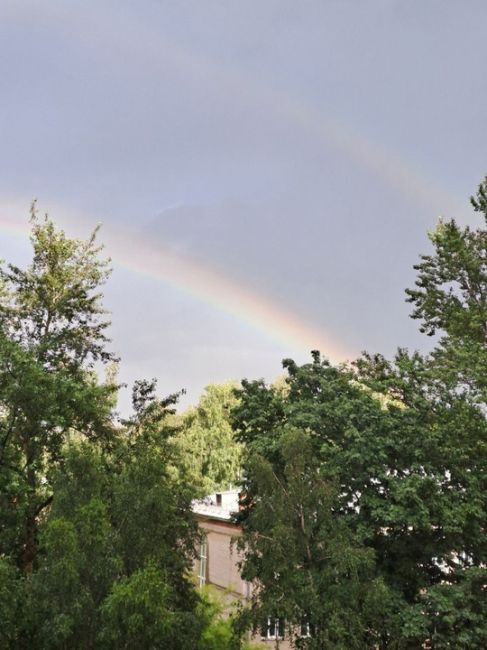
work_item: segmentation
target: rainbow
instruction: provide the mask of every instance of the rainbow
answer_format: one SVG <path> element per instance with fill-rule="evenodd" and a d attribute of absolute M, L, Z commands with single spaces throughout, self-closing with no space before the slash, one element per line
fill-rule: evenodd
<path fill-rule="evenodd" d="M 216 90 L 224 97 L 238 98 L 242 105 L 275 123 L 281 121 L 286 131 L 296 129 L 305 134 L 319 147 L 331 147 L 398 190 L 408 199 L 424 204 L 437 215 L 441 212 L 455 216 L 465 216 L 465 205 L 458 202 L 458 198 L 437 184 L 424 172 L 371 139 L 365 137 L 343 122 L 326 114 L 326 110 L 305 101 L 248 74 L 238 66 L 210 56 L 204 52 L 182 46 L 180 42 L 170 41 L 166 36 L 162 37 L 155 24 L 141 19 L 141 14 L 117 15 L 119 29 L 113 29 L 113 12 L 97 5 L 96 11 L 91 14 L 73 3 L 67 11 L 48 4 L 43 9 L 42 15 L 25 11 L 21 4 L 14 4 L 8 11 L 17 19 L 38 23 L 42 19 L 46 25 L 60 29 L 75 41 L 79 36 L 79 25 L 92 23 L 97 32 L 104 21 L 108 27 L 104 31 L 104 47 L 97 51 L 100 66 L 120 71 L 120 61 L 130 60 L 151 73 L 155 80 L 171 66 L 179 77 L 205 86 L 209 95 Z M 137 38 L 127 38 L 126 33 L 137 34 Z"/>
<path fill-rule="evenodd" d="M 264 333 L 270 338 L 282 344 L 292 352 L 299 350 L 308 352 L 313 349 L 320 349 L 325 356 L 334 362 L 344 361 L 349 355 L 341 345 L 316 328 L 304 322 L 275 302 L 219 274 L 202 264 L 173 252 L 160 245 L 151 245 L 133 233 L 123 235 L 110 236 L 107 241 L 107 252 L 126 269 L 164 282 L 214 307 L 235 317 L 241 322 Z"/>
<path fill-rule="evenodd" d="M 318 349 L 330 360 L 335 363 L 342 362 L 351 356 L 350 351 L 317 328 L 304 322 L 280 305 L 219 274 L 202 264 L 178 254 L 158 244 L 153 244 L 142 238 L 134 231 L 107 228 L 103 232 L 105 243 L 105 248 L 115 265 L 138 275 L 160 281 L 190 296 L 234 317 L 239 321 L 264 334 L 269 338 L 285 347 L 291 354 Z M 1 216 L 0 221 L 0 231 L 17 236 L 21 235 L 25 237 L 29 232 L 27 222 L 24 226 L 17 221 Z"/>
<path fill-rule="evenodd" d="M 100 54 L 106 66 L 113 65 L 118 69 L 121 60 L 139 60 L 140 64 L 154 73 L 154 78 L 170 64 L 179 74 L 200 83 L 203 79 L 210 93 L 213 87 L 224 92 L 227 96 L 238 97 L 240 102 L 259 113 L 281 121 L 286 129 L 297 129 L 313 140 L 319 146 L 332 147 L 400 191 L 406 196 L 428 206 L 438 214 L 440 210 L 454 210 L 456 214 L 462 214 L 463 208 L 457 205 L 455 198 L 433 183 L 405 161 L 355 132 L 345 125 L 326 116 L 323 111 L 247 75 L 242 70 L 199 52 L 191 51 L 165 39 L 159 39 L 152 25 L 142 24 L 137 26 L 137 39 L 126 39 L 122 30 L 107 29 L 105 46 Z M 304 322 L 269 299 L 212 271 L 209 267 L 178 255 L 163 247 L 147 241 L 135 233 L 109 232 L 107 228 L 104 232 L 108 251 L 118 265 L 138 274 L 159 280 L 230 314 L 295 350 L 319 349 L 334 362 L 350 356 L 339 343 L 330 339 L 320 330 Z M 59 14 L 51 7 L 51 11 L 75 39 L 79 28 L 79 9 Z M 27 228 L 14 221 L 0 217 L 0 231 L 25 234 Z M 107 12 L 103 19 L 110 21 L 111 16 Z M 96 23 L 101 18 L 97 10 Z"/>
<path fill-rule="evenodd" d="M 116 41 L 108 56 L 116 56 L 117 45 L 121 50 L 130 48 L 130 57 L 139 57 L 144 67 L 152 69 L 155 76 L 171 63 L 179 74 L 187 77 L 198 83 L 204 80 L 210 94 L 214 87 L 226 96 L 236 98 L 258 114 L 271 118 L 273 123 L 280 120 L 286 130 L 297 129 L 311 139 L 319 147 L 331 147 L 400 192 L 408 199 L 424 205 L 436 215 L 443 211 L 447 214 L 466 216 L 465 205 L 459 202 L 457 197 L 437 184 L 422 171 L 374 141 L 361 135 L 344 123 L 327 115 L 324 111 L 275 87 L 260 82 L 234 65 L 230 65 L 223 60 L 212 58 L 203 52 L 190 50 L 173 41 L 157 41 L 150 29 L 145 26 L 145 37 L 127 42 Z M 113 64 L 118 65 L 119 58 Z"/>

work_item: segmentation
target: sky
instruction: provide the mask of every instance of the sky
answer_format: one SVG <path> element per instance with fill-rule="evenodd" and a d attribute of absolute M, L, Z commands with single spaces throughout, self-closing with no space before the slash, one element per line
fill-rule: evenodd
<path fill-rule="evenodd" d="M 487 171 L 487 85 L 485 81 L 486 1 L 316 0 L 84 0 L 0 0 L 0 259 L 28 263 L 28 211 L 32 199 L 70 234 L 85 238 L 97 223 L 102 223 L 100 238 L 113 261 L 113 274 L 104 289 L 105 303 L 112 314 L 112 349 L 121 357 L 120 380 L 130 385 L 136 378 L 158 378 L 161 394 L 187 389 L 182 405 L 196 402 L 206 384 L 232 379 L 277 377 L 283 357 L 306 363 L 313 348 L 336 363 L 354 358 L 363 350 L 393 355 L 397 346 L 428 350 L 429 340 L 419 335 L 403 290 L 415 282 L 413 266 L 428 247 L 427 233 L 441 215 L 476 224 L 468 199 Z M 128 409 L 129 388 L 121 392 L 120 409 Z"/>

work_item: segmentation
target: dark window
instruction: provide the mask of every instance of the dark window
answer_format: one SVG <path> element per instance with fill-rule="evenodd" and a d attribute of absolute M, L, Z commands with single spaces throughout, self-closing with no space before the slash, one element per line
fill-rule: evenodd
<path fill-rule="evenodd" d="M 264 620 L 261 626 L 261 638 L 269 640 L 282 639 L 284 638 L 285 625 L 285 621 L 283 618 L 275 617 L 269 617 Z"/>

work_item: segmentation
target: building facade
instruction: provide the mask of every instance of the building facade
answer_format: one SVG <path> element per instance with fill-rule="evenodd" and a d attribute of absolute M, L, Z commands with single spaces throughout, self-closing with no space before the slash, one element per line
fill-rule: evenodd
<path fill-rule="evenodd" d="M 199 529 L 202 534 L 202 540 L 195 568 L 200 586 L 211 585 L 221 591 L 229 602 L 236 599 L 246 600 L 252 595 L 252 584 L 242 579 L 239 569 L 239 563 L 243 558 L 236 546 L 236 541 L 242 532 L 240 526 L 235 523 L 232 516 L 239 508 L 239 494 L 237 490 L 211 494 L 204 499 L 193 504 L 193 510 L 197 517 Z M 265 647 L 276 647 L 276 640 L 281 650 L 287 650 L 291 648 L 285 636 L 284 623 L 281 619 L 270 618 L 263 622 L 261 629 L 251 638 L 252 643 L 259 644 Z"/>

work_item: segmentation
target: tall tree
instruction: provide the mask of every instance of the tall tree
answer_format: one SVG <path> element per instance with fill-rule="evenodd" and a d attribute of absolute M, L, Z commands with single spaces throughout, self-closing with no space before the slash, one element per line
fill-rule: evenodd
<path fill-rule="evenodd" d="M 275 600 L 267 595 L 279 588 L 279 576 L 293 576 L 279 602 L 285 611 L 314 610 L 299 586 L 299 574 L 305 564 L 292 546 L 282 555 L 278 551 L 297 536 L 300 523 L 294 513 L 299 484 L 289 482 L 290 460 L 283 452 L 283 443 L 290 430 L 298 431 L 313 449 L 312 477 L 303 470 L 299 476 L 305 481 L 309 531 L 318 521 L 322 506 L 317 497 L 320 485 L 335 486 L 335 499 L 326 506 L 332 514 L 329 540 L 333 540 L 333 531 L 347 530 L 344 557 L 355 542 L 374 556 L 368 600 L 356 590 L 349 590 L 350 599 L 356 599 L 352 619 L 363 632 L 358 647 L 391 648 L 417 648 L 428 640 L 437 648 L 485 648 L 487 581 L 487 450 L 486 393 L 487 347 L 487 229 L 461 228 L 453 221 L 440 224 L 430 236 L 435 251 L 420 258 L 416 288 L 408 291 L 408 298 L 414 305 L 413 318 L 420 319 L 423 332 L 440 337 L 431 355 L 426 357 L 399 349 L 394 361 L 366 353 L 349 368 L 333 368 L 314 355 L 313 363 L 300 367 L 286 360 L 288 391 L 282 394 L 260 382 L 242 382 L 241 401 L 234 414 L 236 431 L 248 450 L 245 464 L 247 504 L 242 516 L 248 552 L 242 569 L 260 583 L 258 608 L 275 607 Z M 350 642 L 330 618 L 326 625 L 336 638 L 317 647 L 339 647 Z M 487 218 L 487 180 L 482 183 L 472 205 Z M 284 492 L 290 516 L 282 518 L 276 505 Z M 315 647 L 313 638 L 297 640 L 296 645 Z M 259 515 L 268 502 L 273 514 L 266 517 Z M 262 569 L 268 561 L 277 573 L 273 576 Z M 326 569 L 313 564 L 315 570 L 326 576 Z M 336 582 L 347 584 L 338 572 Z M 339 605 L 339 592 L 331 598 Z"/>
<path fill-rule="evenodd" d="M 247 558 L 243 568 L 243 577 L 254 583 L 250 610 L 245 614 L 255 629 L 267 631 L 268 619 L 281 621 L 281 631 L 291 638 L 297 647 L 322 649 L 329 648 L 366 648 L 367 607 L 372 603 L 372 594 L 377 595 L 379 585 L 374 580 L 374 554 L 350 528 L 345 518 L 336 516 L 339 502 L 336 483 L 320 473 L 320 463 L 310 436 L 302 431 L 290 429 L 277 441 L 278 467 L 260 455 L 253 455 L 247 466 L 249 485 L 256 500 L 245 519 L 245 534 L 240 545 Z"/>
<path fill-rule="evenodd" d="M 99 384 L 93 364 L 105 364 L 113 358 L 106 350 L 106 329 L 109 325 L 102 307 L 99 289 L 109 274 L 108 262 L 101 259 L 95 231 L 87 241 L 71 239 L 55 227 L 49 217 L 39 218 L 33 204 L 31 214 L 33 257 L 31 265 L 25 270 L 10 264 L 0 269 L 0 520 L 0 552 L 14 556 L 22 571 L 31 572 L 37 551 L 37 533 L 39 521 L 52 500 L 51 469 L 62 462 L 62 449 L 71 431 L 77 431 L 87 438 L 106 439 L 110 437 L 110 413 L 112 405 L 113 386 Z"/>
<path fill-rule="evenodd" d="M 459 226 L 453 219 L 445 223 L 440 221 L 430 236 L 434 252 L 422 256 L 417 266 L 418 276 L 415 288 L 407 291 L 408 299 L 414 306 L 412 317 L 421 321 L 421 330 L 430 335 L 438 335 L 439 339 L 428 363 L 439 431 L 437 453 L 442 460 L 444 469 L 443 484 L 451 496 L 446 538 L 451 540 L 451 554 L 445 561 L 450 569 L 441 584 L 424 593 L 434 622 L 429 626 L 434 647 L 447 648 L 454 642 L 457 648 L 484 648 L 487 642 L 487 568 L 487 445 L 487 275 L 487 177 L 485 177 L 471 201 L 473 208 L 481 217 L 483 223 L 475 229 Z"/>
<path fill-rule="evenodd" d="M 240 404 L 234 412 L 234 424 L 241 440 L 246 442 L 245 481 L 246 506 L 240 516 L 244 529 L 242 547 L 245 551 L 244 575 L 258 584 L 251 618 L 258 625 L 258 616 L 281 614 L 290 622 L 289 634 L 293 635 L 305 621 L 314 634 L 295 639 L 295 647 L 320 648 L 417 647 L 419 633 L 414 607 L 415 597 L 429 580 L 431 531 L 429 510 L 435 497 L 420 480 L 421 470 L 414 465 L 413 449 L 421 435 L 418 423 L 397 399 L 385 399 L 358 380 L 352 368 L 335 368 L 314 353 L 313 362 L 300 366 L 286 359 L 288 391 L 282 391 L 261 382 L 243 382 Z"/>
<path fill-rule="evenodd" d="M 230 633 L 229 625 L 217 620 L 216 611 L 200 597 L 190 576 L 198 535 L 191 505 L 196 493 L 193 486 L 183 482 L 179 449 L 172 439 L 176 431 L 174 407 L 178 395 L 157 399 L 155 381 L 136 381 L 133 393 L 134 416 L 124 422 L 115 422 L 112 411 L 115 387 L 111 376 L 101 385 L 94 372 L 113 360 L 106 350 L 108 322 L 102 307 L 99 289 L 110 271 L 93 234 L 87 242 L 69 239 L 47 218 L 39 220 L 33 208 L 32 223 L 33 262 L 26 271 L 11 265 L 0 269 L 0 646 L 7 649 L 48 648 L 56 649 L 135 648 L 183 650 L 221 648 Z"/>

